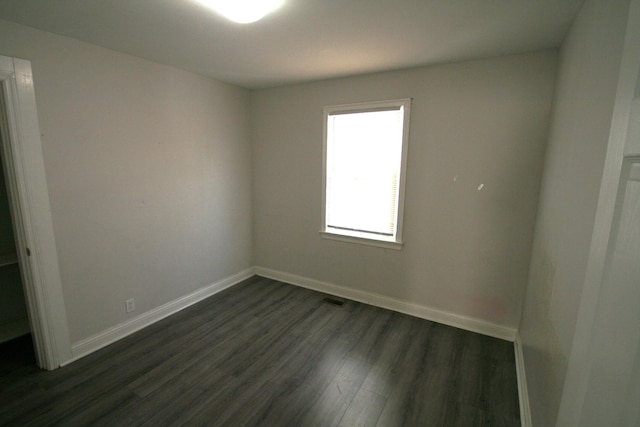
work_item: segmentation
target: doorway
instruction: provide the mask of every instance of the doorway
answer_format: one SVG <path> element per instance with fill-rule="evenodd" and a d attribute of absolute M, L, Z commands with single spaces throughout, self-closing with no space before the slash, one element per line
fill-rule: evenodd
<path fill-rule="evenodd" d="M 15 242 L 15 236 L 11 214 L 10 203 L 7 191 L 2 155 L 0 151 L 0 344 L 30 333 L 30 329 L 27 310 Z M 4 125 L 0 120 L 0 126 Z M 3 132 L 0 132 L 1 139 Z"/>
<path fill-rule="evenodd" d="M 0 55 L 0 147 L 3 173 L 15 240 L 15 251 L 6 257 L 7 267 L 17 269 L 21 280 L 29 328 L 31 330 L 37 365 L 45 369 L 55 369 L 72 359 L 67 323 L 52 222 L 36 106 L 33 80 L 30 61 Z"/>

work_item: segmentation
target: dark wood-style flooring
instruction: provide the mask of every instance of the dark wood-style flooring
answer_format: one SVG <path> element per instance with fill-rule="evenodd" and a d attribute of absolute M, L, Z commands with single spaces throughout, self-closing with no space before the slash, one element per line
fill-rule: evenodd
<path fill-rule="evenodd" d="M 0 425 L 159 426 L 170 425 L 259 426 L 520 426 L 513 347 L 511 343 L 348 300 L 341 306 L 323 301 L 327 295 L 259 277 L 252 278 L 63 368 L 49 372 L 36 368 L 29 337 L 0 345 Z"/>

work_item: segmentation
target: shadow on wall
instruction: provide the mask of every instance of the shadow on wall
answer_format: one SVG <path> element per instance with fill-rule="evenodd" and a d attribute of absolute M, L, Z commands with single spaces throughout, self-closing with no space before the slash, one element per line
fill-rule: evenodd
<path fill-rule="evenodd" d="M 530 318 L 524 325 L 532 325 L 536 328 L 532 330 L 521 330 L 521 334 L 527 335 L 527 342 L 523 345 L 527 360 L 527 366 L 545 366 L 545 370 L 534 373 L 527 373 L 528 387 L 532 390 L 546 390 L 545 394 L 530 402 L 532 408 L 532 414 L 543 414 L 547 418 L 533 420 L 535 425 L 553 425 L 558 413 L 568 361 L 568 356 L 564 354 L 556 331 L 553 325 L 550 313 L 550 309 L 552 301 L 552 285 L 555 279 L 556 272 L 554 264 L 542 245 L 534 247 L 532 257 L 531 272 L 527 294 L 527 301 L 536 301 L 537 305 L 534 312 L 526 312 L 522 315 Z"/>

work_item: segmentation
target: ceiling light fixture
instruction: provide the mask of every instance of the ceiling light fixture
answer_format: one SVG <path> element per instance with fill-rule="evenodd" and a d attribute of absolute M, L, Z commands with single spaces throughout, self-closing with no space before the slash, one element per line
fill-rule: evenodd
<path fill-rule="evenodd" d="M 256 22 L 283 5 L 284 0 L 197 0 L 201 3 L 234 22 L 244 24 Z"/>

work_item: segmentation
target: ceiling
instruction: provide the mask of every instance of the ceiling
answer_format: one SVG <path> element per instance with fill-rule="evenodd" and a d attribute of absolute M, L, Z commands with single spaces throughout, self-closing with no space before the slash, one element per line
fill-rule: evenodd
<path fill-rule="evenodd" d="M 0 0 L 0 18 L 212 77 L 248 88 L 261 88 L 308 81 L 439 63 L 482 58 L 558 47 L 584 0 L 287 0 L 282 8 L 257 23 L 244 25 L 231 23 L 193 0 Z"/>

